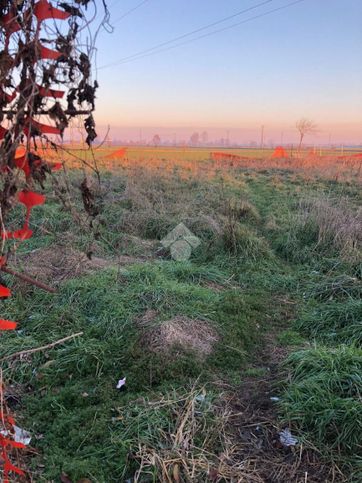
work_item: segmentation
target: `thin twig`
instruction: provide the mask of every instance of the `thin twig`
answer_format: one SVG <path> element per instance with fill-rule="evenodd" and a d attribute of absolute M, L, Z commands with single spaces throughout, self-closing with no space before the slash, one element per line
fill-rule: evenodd
<path fill-rule="evenodd" d="M 36 348 L 20 351 L 14 353 L 4 357 L 0 359 L 0 362 L 2 362 L 19 356 L 26 355 L 34 353 L 53 348 L 53 347 L 63 343 L 76 337 L 82 336 L 84 332 L 78 332 L 80 333 L 73 334 L 71 335 L 56 341 L 47 345 Z"/>
<path fill-rule="evenodd" d="M 44 283 L 39 281 L 28 275 L 24 273 L 14 271 L 13 269 L 9 268 L 6 266 L 1 266 L 1 271 L 2 271 L 9 274 L 14 276 L 26 282 L 36 286 L 42 289 L 51 293 L 55 293 L 58 291 L 57 290 L 49 286 Z"/>

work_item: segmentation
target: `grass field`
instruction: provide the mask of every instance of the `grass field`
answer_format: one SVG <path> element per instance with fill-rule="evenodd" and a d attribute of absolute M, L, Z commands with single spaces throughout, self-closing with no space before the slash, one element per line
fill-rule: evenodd
<path fill-rule="evenodd" d="M 19 331 L 2 336 L 1 356 L 43 346 L 72 335 L 80 334 L 54 347 L 3 361 L 3 376 L 7 383 L 6 401 L 20 425 L 32 433 L 32 442 L 23 462 L 32 471 L 33 481 L 94 482 L 329 482 L 362 480 L 362 334 L 362 198 L 360 161 L 342 160 L 328 152 L 317 159 L 272 160 L 263 153 L 231 151 L 233 155 L 250 156 L 250 161 L 210 160 L 210 150 L 129 148 L 121 159 L 106 157 L 118 148 L 100 148 L 95 154 L 102 185 L 88 168 L 94 219 L 85 213 L 79 188 L 84 175 L 76 156 L 94 165 L 91 154 L 76 150 L 66 157 L 70 169 L 46 184 L 47 204 L 34 210 L 34 238 L 24 243 L 9 263 L 58 289 L 55 295 L 5 276 L 15 295 L 3 304 L 3 317 L 19 321 Z M 182 221 L 200 241 L 188 260 L 175 261 L 160 241 Z M 287 427 L 298 440 L 297 446 L 284 447 L 278 433 Z M 123 390 L 115 388 L 119 379 L 127 377 Z"/>
<path fill-rule="evenodd" d="M 232 168 L 252 169 L 256 171 L 271 170 L 278 170 L 287 171 L 301 175 L 307 180 L 311 177 L 348 182 L 362 182 L 362 155 L 361 150 L 353 149 L 345 150 L 315 148 L 298 150 L 286 147 L 284 151 L 287 157 L 274 156 L 276 151 L 272 149 L 242 149 L 220 148 L 166 147 L 106 147 L 102 145 L 95 148 L 94 152 L 85 151 L 81 145 L 70 147 L 65 146 L 65 156 L 74 167 L 81 167 L 84 162 L 93 164 L 95 158 L 98 166 L 102 169 L 132 168 L 137 166 L 173 172 L 175 169 L 184 173 L 196 176 L 208 177 L 225 172 Z M 68 147 L 72 155 L 68 156 Z"/>

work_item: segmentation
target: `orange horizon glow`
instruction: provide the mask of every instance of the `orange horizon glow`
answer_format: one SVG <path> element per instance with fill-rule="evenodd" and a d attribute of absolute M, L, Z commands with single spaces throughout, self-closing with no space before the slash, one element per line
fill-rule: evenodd
<path fill-rule="evenodd" d="M 159 134 L 162 141 L 177 142 L 188 141 L 193 132 L 207 132 L 209 142 L 215 142 L 223 138 L 239 144 L 247 144 L 251 142 L 260 143 L 262 126 L 264 142 L 268 144 L 280 145 L 298 143 L 299 137 L 293 121 L 282 123 L 244 122 L 237 125 L 228 124 L 224 127 L 219 125 L 184 123 L 175 124 L 171 123 L 150 123 L 128 124 L 110 120 L 107 125 L 102 118 L 96 114 L 98 138 L 105 136 L 109 128 L 109 138 L 119 140 L 140 142 L 138 141 L 150 142 L 155 134 Z M 362 145 L 362 122 L 326 123 L 316 121 L 318 133 L 307 135 L 304 142 L 308 145 L 339 145 L 343 144 Z"/>

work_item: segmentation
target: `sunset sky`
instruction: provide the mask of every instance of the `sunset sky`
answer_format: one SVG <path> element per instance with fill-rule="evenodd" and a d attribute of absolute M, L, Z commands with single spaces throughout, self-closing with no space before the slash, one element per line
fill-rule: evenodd
<path fill-rule="evenodd" d="M 272 0 L 248 12 L 162 47 L 158 51 L 146 52 L 143 56 L 124 59 L 248 8 L 254 7 L 263 0 L 125 0 L 109 0 L 114 34 L 101 33 L 97 42 L 97 58 L 99 89 L 96 115 L 100 132 L 104 132 L 104 126 L 111 125 L 111 137 L 123 139 L 138 138 L 140 130 L 147 141 L 157 131 L 163 138 L 188 138 L 193 131 L 207 130 L 211 139 L 225 137 L 228 130 L 231 140 L 240 142 L 259 141 L 261 125 L 265 125 L 265 140 L 293 142 L 297 139 L 294 126 L 299 117 L 311 117 L 318 125 L 320 133 L 307 139 L 310 143 L 325 143 L 331 138 L 333 143 L 362 143 L 362 0 L 305 0 L 290 7 L 246 22 L 224 31 L 187 43 L 191 39 L 246 20 L 289 3 L 293 0 Z M 166 50 L 179 42 L 184 45 Z"/>

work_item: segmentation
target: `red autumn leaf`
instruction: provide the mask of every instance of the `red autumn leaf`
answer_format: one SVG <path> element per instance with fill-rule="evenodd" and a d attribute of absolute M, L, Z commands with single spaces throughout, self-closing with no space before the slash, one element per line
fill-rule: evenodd
<path fill-rule="evenodd" d="M 64 91 L 61 91 L 43 87 L 41 86 L 37 86 L 39 90 L 39 94 L 44 97 L 62 98 L 64 95 Z"/>
<path fill-rule="evenodd" d="M 8 446 L 21 449 L 27 448 L 25 447 L 27 446 L 22 443 L 7 439 L 8 438 L 1 437 L 0 441 L 0 445 L 4 447 L 7 446 Z"/>
<path fill-rule="evenodd" d="M 11 296 L 11 291 L 6 287 L 2 285 L 0 285 L 0 297 L 7 297 Z"/>
<path fill-rule="evenodd" d="M 6 231 L 5 229 L 5 231 L 1 233 L 1 236 L 3 240 L 10 239 L 14 238 L 13 237 L 13 233 L 10 231 Z"/>
<path fill-rule="evenodd" d="M 62 55 L 60 52 L 49 49 L 48 48 L 41 45 L 40 48 L 40 58 L 43 59 L 47 59 L 56 60 Z"/>
<path fill-rule="evenodd" d="M 26 176 L 28 177 L 29 176 L 31 172 L 29 164 L 25 155 L 24 156 L 17 158 L 14 161 L 15 166 L 18 168 L 23 170 L 25 175 Z"/>
<path fill-rule="evenodd" d="M 63 20 L 69 18 L 70 14 L 62 10 L 58 9 L 54 7 L 46 0 L 39 0 L 35 5 L 33 11 L 39 22 L 40 22 L 46 19 L 59 19 Z"/>
<path fill-rule="evenodd" d="M 63 166 L 62 163 L 48 163 L 48 165 L 52 171 L 56 171 L 62 169 Z"/>
<path fill-rule="evenodd" d="M 7 32 L 7 34 L 11 34 L 16 32 L 21 29 L 21 27 L 17 21 L 16 17 L 11 11 L 6 14 L 6 15 L 2 16 L 1 21 L 1 23 L 4 28 Z"/>
<path fill-rule="evenodd" d="M 15 91 L 11 94 L 6 93 L 1 87 L 0 89 L 0 98 L 7 103 L 9 103 L 13 100 L 14 100 L 17 94 L 17 92 Z"/>
<path fill-rule="evenodd" d="M 21 146 L 23 145 L 19 146 L 16 150 L 16 154 L 15 152 L 16 157 L 21 157 L 25 155 L 26 154 L 26 150 L 25 146 Z"/>
<path fill-rule="evenodd" d="M 18 197 L 19 202 L 23 204 L 28 208 L 31 208 L 35 206 L 44 204 L 45 200 L 46 199 L 44 195 L 31 191 L 27 191 L 23 190 L 24 191 L 19 192 Z"/>
<path fill-rule="evenodd" d="M 33 231 L 30 229 L 26 227 L 22 228 L 13 232 L 11 238 L 24 240 L 27 239 L 31 238 L 33 234 Z"/>
<path fill-rule="evenodd" d="M 3 139 L 7 133 L 9 131 L 1 126 L 0 127 L 0 139 Z"/>
<path fill-rule="evenodd" d="M 6 331 L 7 330 L 12 330 L 16 329 L 18 323 L 6 320 L 0 319 L 0 330 Z"/>
<path fill-rule="evenodd" d="M 61 134 L 61 133 L 60 129 L 54 126 L 50 126 L 42 124 L 38 122 L 31 118 L 30 123 L 28 120 L 28 125 L 24 128 L 24 132 L 28 137 L 29 133 L 29 124 L 34 129 L 39 131 L 40 133 L 45 134 Z"/>
<path fill-rule="evenodd" d="M 7 422 L 12 425 L 15 425 L 15 421 L 12 417 L 5 413 L 5 415 L 1 410 L 0 412 L 0 420 Z"/>
<path fill-rule="evenodd" d="M 25 476 L 25 473 L 19 468 L 13 465 L 7 460 L 4 465 L 4 473 L 6 474 L 9 472 L 13 472 L 22 476 Z"/>

